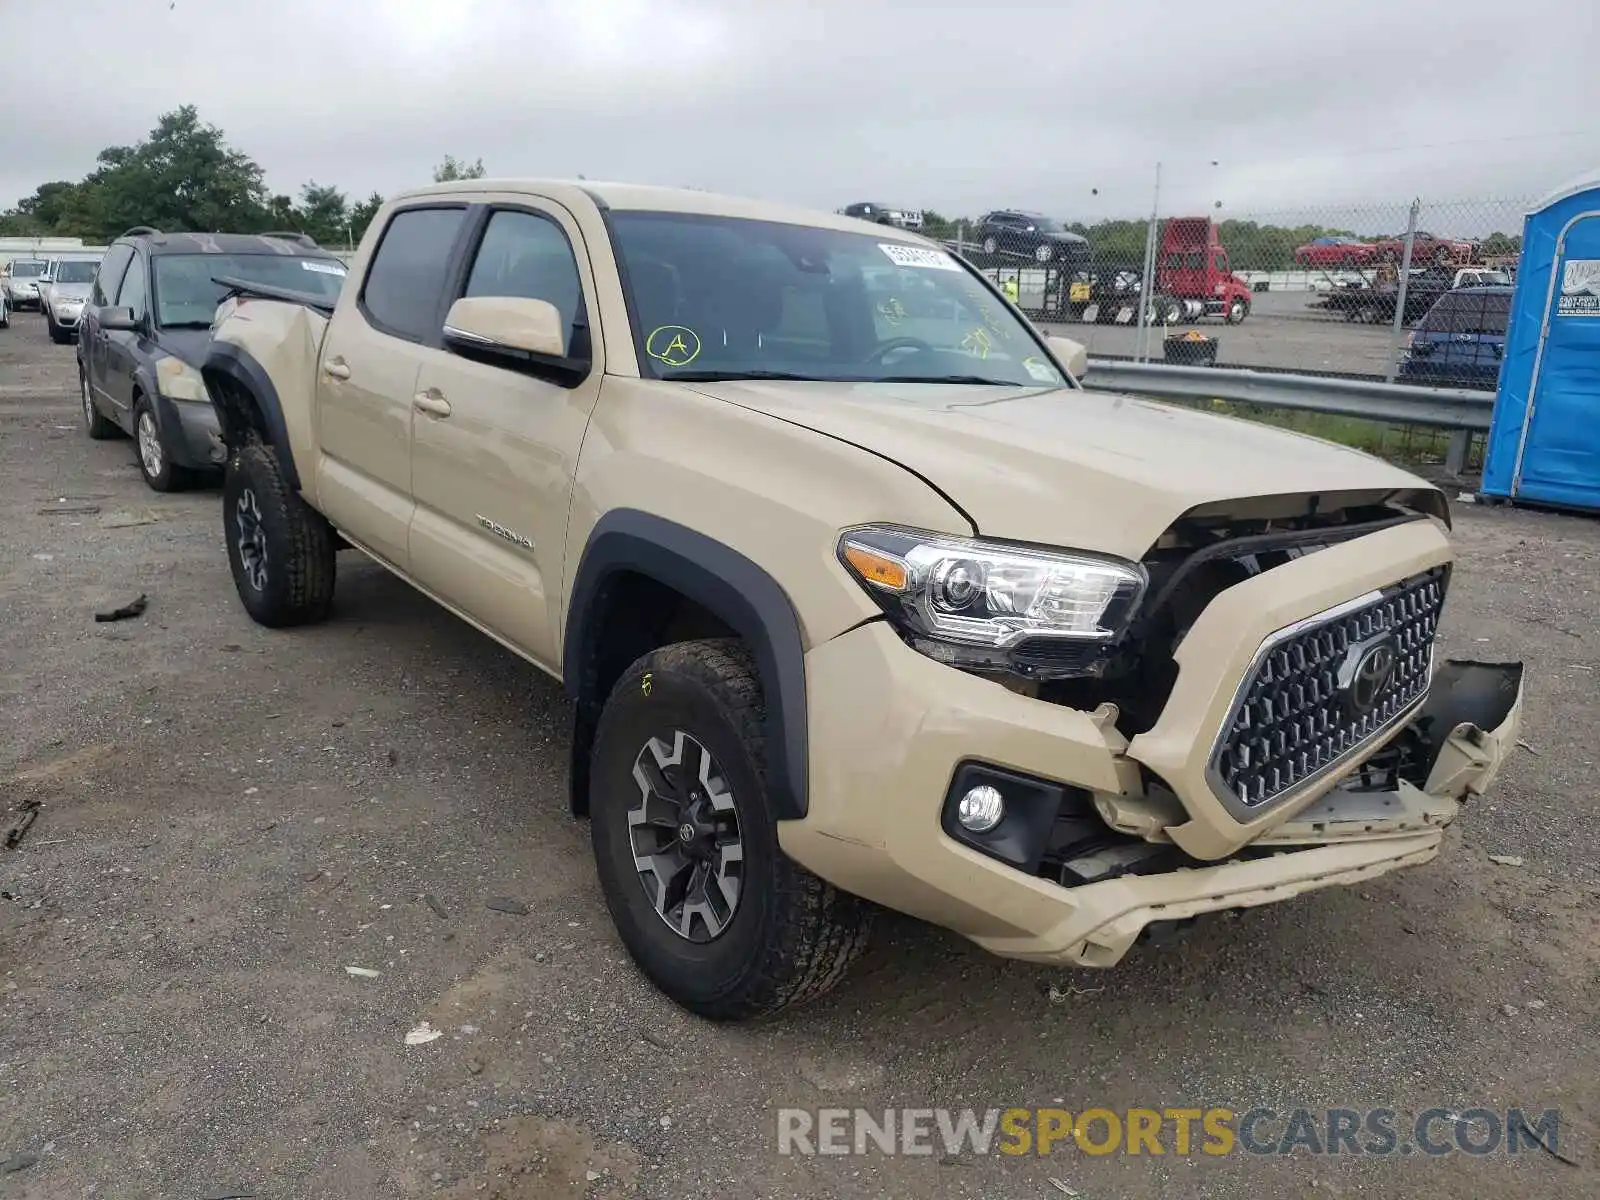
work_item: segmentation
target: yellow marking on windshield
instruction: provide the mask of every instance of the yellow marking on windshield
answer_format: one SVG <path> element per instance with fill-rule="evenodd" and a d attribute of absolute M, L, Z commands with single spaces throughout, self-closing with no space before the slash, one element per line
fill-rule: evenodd
<path fill-rule="evenodd" d="M 981 328 L 975 328 L 964 337 L 960 345 L 963 350 L 970 355 L 983 359 L 987 358 L 992 347 L 992 343 L 986 330 Z"/>
<path fill-rule="evenodd" d="M 699 336 L 691 329 L 682 326 L 664 325 L 652 330 L 647 338 L 646 347 L 647 355 L 674 367 L 683 367 L 697 358 L 702 348 Z"/>

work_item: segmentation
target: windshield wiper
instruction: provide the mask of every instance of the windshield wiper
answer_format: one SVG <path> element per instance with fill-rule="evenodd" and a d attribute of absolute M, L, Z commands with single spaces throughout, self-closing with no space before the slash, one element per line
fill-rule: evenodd
<path fill-rule="evenodd" d="M 912 383 L 978 385 L 1016 387 L 1030 386 L 1008 380 L 972 375 L 948 375 L 942 376 L 903 375 L 875 377 L 865 382 L 886 383 Z"/>
<path fill-rule="evenodd" d="M 696 370 L 680 370 L 662 374 L 660 378 L 667 381 L 705 382 L 751 380 L 767 380 L 824 382 L 815 376 L 789 372 L 755 369 L 733 370 L 700 369 Z"/>

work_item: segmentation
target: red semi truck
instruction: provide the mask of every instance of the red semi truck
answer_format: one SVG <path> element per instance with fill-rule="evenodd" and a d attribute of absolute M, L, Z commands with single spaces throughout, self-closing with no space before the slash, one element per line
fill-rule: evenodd
<path fill-rule="evenodd" d="M 1243 279 L 1231 272 L 1227 251 L 1220 244 L 1216 224 L 1208 218 L 1171 218 L 1163 224 L 1157 257 L 1155 287 L 1150 295 L 1150 320 L 1155 324 L 1184 323 L 1215 315 L 1234 325 L 1242 322 L 1251 310 L 1251 289 Z M 1093 318 L 1103 323 L 1127 323 L 1137 321 L 1138 268 L 1099 269 L 1092 299 L 1099 310 Z"/>
<path fill-rule="evenodd" d="M 1167 300 L 1166 309 L 1178 320 L 1193 320 L 1203 316 L 1221 316 L 1230 324 L 1241 323 L 1250 312 L 1251 293 L 1248 283 L 1231 272 L 1227 251 L 1220 245 L 1216 224 L 1208 218 L 1169 218 L 1162 233 L 1156 288 L 1157 301 Z M 1158 304 L 1156 316 L 1163 319 L 1162 307 Z"/>

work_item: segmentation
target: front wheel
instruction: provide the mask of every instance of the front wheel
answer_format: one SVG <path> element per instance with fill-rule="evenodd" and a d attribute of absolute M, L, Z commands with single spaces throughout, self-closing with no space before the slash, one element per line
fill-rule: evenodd
<path fill-rule="evenodd" d="M 1249 307 L 1243 300 L 1235 299 L 1228 306 L 1225 319 L 1228 324 L 1236 325 L 1242 323 L 1248 314 Z"/>
<path fill-rule="evenodd" d="M 871 907 L 816 877 L 782 854 L 766 785 L 765 708 L 753 661 L 740 642 L 703 640 L 664 647 L 637 660 L 615 686 L 601 716 L 593 749 L 590 799 L 591 833 L 601 889 L 621 940 L 640 969 L 669 998 L 692 1012 L 714 1020 L 740 1020 L 765 1015 L 814 998 L 834 987 L 867 942 Z"/>
<path fill-rule="evenodd" d="M 232 455 L 225 472 L 223 501 L 224 531 L 230 567 L 240 599 L 250 616 L 259 624 L 273 628 L 310 624 L 324 619 L 331 608 L 336 568 L 335 534 L 329 522 L 296 495 L 285 480 L 273 449 L 253 440 Z"/>
<path fill-rule="evenodd" d="M 180 491 L 190 483 L 191 475 L 186 469 L 172 462 L 162 438 L 152 405 L 147 397 L 141 396 L 136 399 L 133 415 L 137 458 L 142 477 L 151 489 L 158 492 Z"/>

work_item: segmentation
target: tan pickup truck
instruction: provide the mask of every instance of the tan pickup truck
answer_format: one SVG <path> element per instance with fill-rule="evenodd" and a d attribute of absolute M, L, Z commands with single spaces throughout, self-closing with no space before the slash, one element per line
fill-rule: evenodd
<path fill-rule="evenodd" d="M 229 452 L 224 504 L 227 549 L 241 601 L 259 623 L 288 627 L 332 614 L 337 551 L 357 548 L 566 685 L 573 703 L 570 805 L 590 819 L 598 876 L 621 939 L 650 980 L 683 1006 L 716 1019 L 748 1018 L 821 993 L 860 949 L 874 903 L 938 923 L 1005 957 L 1111 967 L 1148 933 L 1429 861 L 1462 804 L 1487 788 L 1518 731 L 1521 665 L 1435 662 L 1434 640 L 1453 571 L 1445 497 L 1415 476 L 1349 449 L 1253 424 L 1084 387 L 1082 348 L 1046 339 L 970 265 L 911 232 L 837 216 L 686 191 L 590 183 L 472 180 L 419 189 L 388 202 L 365 236 L 338 302 L 240 283 L 220 310 L 203 373 Z M 1391 937 L 1379 923 L 1352 936 Z"/>

